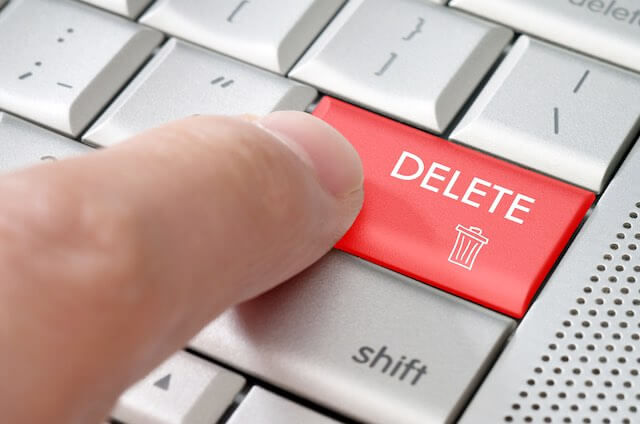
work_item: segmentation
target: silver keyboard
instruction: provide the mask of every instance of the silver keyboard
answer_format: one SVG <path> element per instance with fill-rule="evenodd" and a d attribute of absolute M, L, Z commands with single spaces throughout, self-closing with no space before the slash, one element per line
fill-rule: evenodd
<path fill-rule="evenodd" d="M 640 423 L 640 146 L 633 147 L 640 130 L 640 1 L 632 0 L 137 0 L 0 0 L 0 172 L 107 147 L 163 122 L 195 114 L 261 114 L 287 109 L 310 111 L 326 95 L 594 193 L 598 199 L 522 320 L 516 319 L 341 251 L 334 251 L 289 283 L 224 313 L 177 353 L 124 393 L 112 410 L 111 422 L 129 424 L 404 423 Z"/>

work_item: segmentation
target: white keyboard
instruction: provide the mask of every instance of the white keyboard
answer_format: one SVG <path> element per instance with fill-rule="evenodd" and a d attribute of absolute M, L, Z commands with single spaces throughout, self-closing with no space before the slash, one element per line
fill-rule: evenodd
<path fill-rule="evenodd" d="M 288 109 L 311 112 L 352 133 L 365 165 L 384 163 L 386 150 L 411 145 L 428 153 L 406 150 L 389 170 L 365 176 L 365 186 L 394 178 L 385 192 L 390 202 L 405 202 L 406 215 L 397 222 L 367 221 L 368 236 L 382 238 L 381 249 L 367 251 L 356 237 L 342 239 L 335 250 L 292 282 L 228 311 L 205 328 L 187 346 L 121 395 L 109 419 L 121 424 L 413 423 L 640 423 L 640 147 L 634 147 L 640 128 L 640 1 L 629 0 L 0 0 L 0 172 L 110 146 L 132 135 L 171 120 L 197 114 L 261 114 Z M 401 232 L 402 220 L 425 213 L 443 218 L 458 213 L 475 222 L 461 222 L 440 247 L 436 222 L 424 221 L 414 230 L 432 235 L 435 243 L 418 256 L 411 234 Z M 499 249 L 502 235 L 488 233 L 479 216 L 499 222 L 516 241 L 506 252 Z M 423 204 L 408 199 L 410 189 L 432 197 Z M 358 128 L 375 135 L 358 145 Z M 563 204 L 580 198 L 584 203 L 572 209 Z M 489 256 L 503 255 L 486 271 Z M 442 264 L 431 259 L 445 251 Z"/>

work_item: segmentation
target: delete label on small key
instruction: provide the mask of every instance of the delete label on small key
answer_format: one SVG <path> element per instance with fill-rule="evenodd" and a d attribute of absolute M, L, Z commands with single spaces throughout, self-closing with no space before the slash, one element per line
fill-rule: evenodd
<path fill-rule="evenodd" d="M 522 317 L 536 291 L 593 202 L 595 197 L 593 193 L 461 146 L 329 97 L 324 97 L 312 113 L 335 127 L 353 144 L 362 159 L 365 176 L 365 202 L 358 219 L 336 247 L 396 271 L 516 318 Z"/>

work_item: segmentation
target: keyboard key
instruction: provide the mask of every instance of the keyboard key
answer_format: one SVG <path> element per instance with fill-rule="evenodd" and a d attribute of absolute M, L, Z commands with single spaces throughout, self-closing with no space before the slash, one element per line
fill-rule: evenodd
<path fill-rule="evenodd" d="M 566 253 L 534 304 L 521 323 L 512 339 L 463 416 L 461 424 L 521 422 L 624 423 L 638 423 L 640 400 L 639 378 L 640 300 L 640 187 L 640 144 L 636 144 L 598 202 L 589 218 Z"/>
<path fill-rule="evenodd" d="M 437 132 L 444 131 L 467 98 L 494 62 L 513 34 L 509 30 L 442 7 L 417 0 L 396 0 L 391 9 L 387 0 L 356 0 L 348 3 L 291 72 L 291 77 L 317 87 L 322 91 L 364 106 L 403 121 Z"/>
<path fill-rule="evenodd" d="M 452 0 L 450 5 L 505 24 L 527 33 L 547 39 L 583 52 L 635 70 L 640 72 L 640 45 L 638 41 L 638 28 L 640 24 L 640 6 L 636 0 Z"/>
<path fill-rule="evenodd" d="M 257 386 L 253 386 L 240 405 L 227 422 L 227 424 L 271 424 L 275 423 L 280 424 L 338 424 L 338 422 L 265 390 Z"/>
<path fill-rule="evenodd" d="M 141 11 L 153 0 L 80 0 L 83 1 L 130 18 L 136 18 Z"/>
<path fill-rule="evenodd" d="M 45 161 L 52 161 L 71 156 L 83 154 L 93 150 L 85 145 L 34 125 L 5 113 L 0 112 L 0 172 L 10 171 Z"/>
<path fill-rule="evenodd" d="M 174 35 L 280 74 L 285 74 L 336 12 L 345 0 L 274 0 L 264 1 L 230 0 L 207 1 L 197 0 L 158 0 L 148 12 L 141 18 L 141 22 Z"/>
<path fill-rule="evenodd" d="M 640 122 L 640 76 L 523 36 L 516 43 L 453 133 L 451 138 L 597 192 L 601 191 L 636 135 Z"/>
<path fill-rule="evenodd" d="M 81 132 L 142 63 L 163 37 L 160 33 L 82 4 L 64 0 L 26 0 L 11 2 L 0 15 L 0 108 L 76 137 Z"/>
<path fill-rule="evenodd" d="M 313 113 L 331 124 L 350 140 L 362 158 L 365 178 L 364 189 L 366 195 L 363 209 L 353 226 L 336 247 L 514 317 L 522 317 L 531 299 L 594 200 L 592 193 L 474 151 L 328 97 L 324 97 Z"/>
<path fill-rule="evenodd" d="M 84 139 L 94 144 L 106 146 L 121 141 L 142 131 L 169 121 L 197 114 L 219 114 L 232 115 L 248 113 L 262 115 L 275 110 L 303 110 L 316 98 L 316 91 L 312 88 L 192 45 L 171 38 L 86 134 Z"/>
<path fill-rule="evenodd" d="M 293 281 L 226 312 L 203 330 L 191 343 L 194 348 L 281 387 L 360 421 L 375 423 L 421 424 L 451 421 L 457 415 L 511 330 L 513 323 L 511 319 L 343 253 L 333 252 Z"/>
<path fill-rule="evenodd" d="M 216 422 L 230 405 L 244 384 L 244 379 L 240 376 L 186 352 L 179 352 L 167 360 L 143 379 L 130 388 L 121 396 L 112 412 L 113 419 L 129 424 L 210 424 Z"/>

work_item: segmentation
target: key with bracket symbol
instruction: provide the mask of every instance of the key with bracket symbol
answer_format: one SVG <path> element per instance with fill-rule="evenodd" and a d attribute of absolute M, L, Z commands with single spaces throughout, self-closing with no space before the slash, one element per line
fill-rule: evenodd
<path fill-rule="evenodd" d="M 402 37 L 403 40 L 408 41 L 412 40 L 414 36 L 422 32 L 422 28 L 425 22 L 425 18 L 419 17 L 416 25 L 414 29 L 406 36 Z"/>
<path fill-rule="evenodd" d="M 291 78 L 304 82 L 356 104 L 361 105 L 391 117 L 437 133 L 445 130 L 479 82 L 486 74 L 512 36 L 511 30 L 458 13 L 443 7 L 413 0 L 393 0 L 393 20 L 388 17 L 389 0 L 350 0 L 289 74 Z"/>
<path fill-rule="evenodd" d="M 379 70 L 374 73 L 377 76 L 382 76 L 388 69 L 391 66 L 398 56 L 396 52 L 391 52 L 389 58 Z"/>

